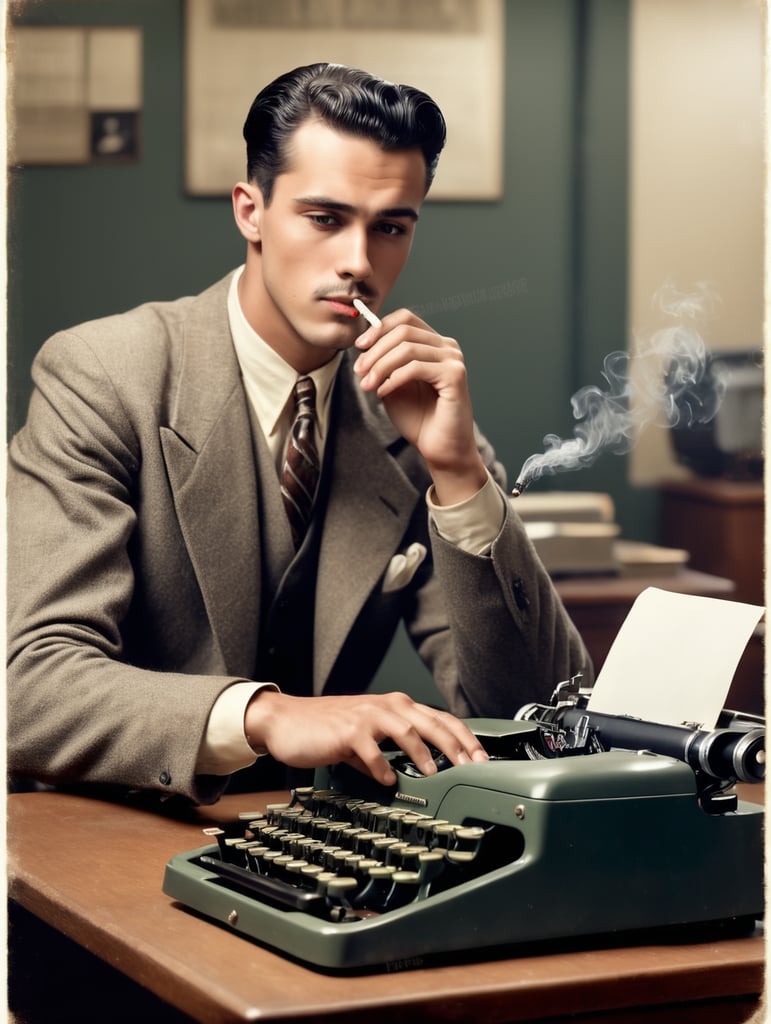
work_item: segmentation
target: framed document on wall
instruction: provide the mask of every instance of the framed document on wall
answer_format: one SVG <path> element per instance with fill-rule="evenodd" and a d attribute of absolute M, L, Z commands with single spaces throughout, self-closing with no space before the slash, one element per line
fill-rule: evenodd
<path fill-rule="evenodd" d="M 296 66 L 327 60 L 363 68 L 389 80 L 413 85 L 429 93 L 440 104 L 448 124 L 448 140 L 430 196 L 434 200 L 493 200 L 501 196 L 503 171 L 504 0 L 281 0 L 185 0 L 186 103 L 185 186 L 192 195 L 225 195 L 245 173 L 245 150 L 241 130 L 252 100 L 265 84 Z"/>
<path fill-rule="evenodd" d="M 10 133 L 9 160 L 10 165 L 41 164 L 55 165 L 124 163 L 139 160 L 141 140 L 143 36 L 139 27 L 83 26 L 11 26 L 9 33 L 12 74 L 12 129 Z"/>

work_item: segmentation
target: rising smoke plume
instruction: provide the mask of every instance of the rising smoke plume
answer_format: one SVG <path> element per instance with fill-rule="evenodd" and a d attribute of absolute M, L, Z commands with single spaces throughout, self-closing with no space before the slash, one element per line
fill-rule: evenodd
<path fill-rule="evenodd" d="M 645 428 L 650 424 L 666 427 L 707 423 L 716 414 L 725 391 L 725 381 L 709 375 L 709 354 L 700 335 L 691 322 L 711 314 L 715 300 L 706 285 L 697 285 L 694 293 L 682 294 L 668 283 L 654 296 L 654 304 L 676 322 L 637 342 L 632 352 L 615 351 L 605 357 L 602 374 L 608 386 L 586 385 L 572 396 L 571 405 L 576 424 L 573 438 L 565 440 L 554 434 L 544 436 L 544 453 L 531 455 L 523 464 L 514 487 L 515 495 L 541 476 L 587 468 L 603 453 L 624 454 L 633 448 Z"/>

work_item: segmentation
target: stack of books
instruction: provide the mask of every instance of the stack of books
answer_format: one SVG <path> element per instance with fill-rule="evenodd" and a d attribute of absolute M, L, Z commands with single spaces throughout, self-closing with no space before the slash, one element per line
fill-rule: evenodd
<path fill-rule="evenodd" d="M 659 576 L 672 575 L 688 561 L 688 551 L 620 539 L 620 528 L 615 521 L 615 508 L 612 498 L 607 493 L 550 491 L 527 493 L 510 499 L 547 571 L 553 576 L 586 575 Z"/>

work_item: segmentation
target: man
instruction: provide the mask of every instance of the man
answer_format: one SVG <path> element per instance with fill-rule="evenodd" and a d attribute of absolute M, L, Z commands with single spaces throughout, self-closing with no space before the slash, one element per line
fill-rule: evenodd
<path fill-rule="evenodd" d="M 585 650 L 497 482 L 504 478 L 489 446 L 476 432 L 460 348 L 403 308 L 370 326 L 353 313 L 355 298 L 379 312 L 404 265 L 445 136 L 443 116 L 427 95 L 342 66 L 319 64 L 284 75 L 258 95 L 245 124 L 249 179 L 233 188 L 234 217 L 247 245 L 245 266 L 198 297 L 148 306 L 57 334 L 42 349 L 32 370 L 36 385 L 26 426 L 12 442 L 9 475 L 9 745 L 12 770 L 48 782 L 110 783 L 212 802 L 236 772 L 257 762 L 253 784 L 270 786 L 269 760 L 300 770 L 343 760 L 387 783 L 394 779 L 378 743 L 393 739 L 425 773 L 435 771 L 432 747 L 456 763 L 487 759 L 483 748 L 456 715 L 511 716 L 523 702 L 547 696 L 557 681 L 588 667 Z M 419 704 L 405 694 L 367 695 L 365 691 L 402 619 L 452 713 Z"/>

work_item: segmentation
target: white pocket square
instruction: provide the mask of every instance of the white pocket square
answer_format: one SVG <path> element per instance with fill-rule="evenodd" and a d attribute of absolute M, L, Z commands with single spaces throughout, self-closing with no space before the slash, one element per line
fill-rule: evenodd
<path fill-rule="evenodd" d="M 417 569 L 426 557 L 427 551 L 426 547 L 416 541 L 410 545 L 404 553 L 400 553 L 392 557 L 385 574 L 382 589 L 384 593 L 391 592 L 405 587 L 413 577 Z"/>

